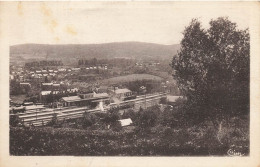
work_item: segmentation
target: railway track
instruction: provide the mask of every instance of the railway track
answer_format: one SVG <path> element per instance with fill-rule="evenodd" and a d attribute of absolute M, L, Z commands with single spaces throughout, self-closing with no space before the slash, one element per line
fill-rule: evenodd
<path fill-rule="evenodd" d="M 85 112 L 91 113 L 100 112 L 101 112 L 100 109 L 90 109 L 87 107 L 66 107 L 68 108 L 57 109 L 33 110 L 28 111 L 30 112 L 16 114 L 12 114 L 10 115 L 15 115 L 19 117 L 19 118 L 25 125 L 42 126 L 46 125 L 56 114 L 58 120 L 63 120 L 82 117 Z M 109 107 L 104 107 L 104 113 L 108 110 L 113 107 L 119 107 L 127 105 L 132 104 L 138 108 L 139 107 L 143 105 L 147 106 L 151 106 L 157 103 L 155 103 L 155 101 L 159 102 L 160 98 L 165 97 L 167 93 L 160 93 L 156 94 L 152 94 L 139 96 L 135 99 L 124 101 L 117 104 L 113 103 L 111 103 Z"/>

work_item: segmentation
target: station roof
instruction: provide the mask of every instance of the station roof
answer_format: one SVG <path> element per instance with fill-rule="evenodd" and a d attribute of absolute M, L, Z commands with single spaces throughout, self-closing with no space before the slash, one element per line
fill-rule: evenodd
<path fill-rule="evenodd" d="M 74 96 L 64 97 L 61 99 L 67 102 L 71 102 L 82 101 L 91 100 L 95 100 L 107 98 L 110 96 L 106 93 L 97 93 L 99 94 L 94 93 L 93 97 L 85 98 L 83 98 L 83 99 L 78 96 Z"/>
<path fill-rule="evenodd" d="M 63 100 L 67 102 L 79 101 L 83 100 L 78 96 L 71 96 L 67 97 L 62 97 L 62 101 Z"/>

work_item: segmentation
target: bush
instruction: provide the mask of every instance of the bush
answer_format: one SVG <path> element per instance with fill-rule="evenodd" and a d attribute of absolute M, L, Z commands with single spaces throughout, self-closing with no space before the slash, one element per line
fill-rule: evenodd
<path fill-rule="evenodd" d="M 51 121 L 50 121 L 45 125 L 50 126 L 57 126 L 58 124 L 58 122 L 57 113 L 54 113 L 52 118 Z"/>
<path fill-rule="evenodd" d="M 162 104 L 167 104 L 167 98 L 165 97 L 163 97 L 161 98 L 159 103 Z"/>
<path fill-rule="evenodd" d="M 10 115 L 10 125 L 15 127 L 16 126 L 20 125 L 18 124 L 22 122 L 20 120 L 18 116 L 18 115 Z"/>
<path fill-rule="evenodd" d="M 159 113 L 160 112 L 158 106 L 154 106 L 154 107 L 149 108 L 145 110 L 141 110 L 141 108 L 137 115 L 137 119 L 136 121 L 138 126 L 142 128 L 148 128 L 152 127 L 156 125 L 158 119 Z"/>
<path fill-rule="evenodd" d="M 118 121 L 120 117 L 119 116 L 119 110 L 117 109 L 112 109 L 108 111 L 103 120 L 106 124 L 112 124 Z"/>
<path fill-rule="evenodd" d="M 133 110 L 134 109 L 130 109 L 126 111 L 125 111 L 122 116 L 122 120 L 123 119 L 131 118 L 132 121 L 135 122 L 137 118 L 138 113 Z"/>

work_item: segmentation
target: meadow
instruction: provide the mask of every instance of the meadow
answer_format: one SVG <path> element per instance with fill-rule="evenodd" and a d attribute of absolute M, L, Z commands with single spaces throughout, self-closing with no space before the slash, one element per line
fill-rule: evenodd
<path fill-rule="evenodd" d="M 122 76 L 114 77 L 108 79 L 102 80 L 102 83 L 105 84 L 115 84 L 119 83 L 130 82 L 138 80 L 150 80 L 161 81 L 162 79 L 163 78 L 154 75 L 146 74 L 129 74 L 131 75 L 126 75 Z"/>

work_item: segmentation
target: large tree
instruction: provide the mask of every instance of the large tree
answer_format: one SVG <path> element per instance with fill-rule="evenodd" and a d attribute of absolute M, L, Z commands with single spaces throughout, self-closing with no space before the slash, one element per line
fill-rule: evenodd
<path fill-rule="evenodd" d="M 187 102 L 200 117 L 205 116 L 212 118 L 214 123 L 218 119 L 222 119 L 227 116 L 244 114 L 249 112 L 249 70 L 250 64 L 249 60 L 250 50 L 250 42 L 248 29 L 244 30 L 238 30 L 237 25 L 226 18 L 221 17 L 215 20 L 211 20 L 209 24 L 211 26 L 207 29 L 203 29 L 200 22 L 196 19 L 193 19 L 188 27 L 186 27 L 183 33 L 184 36 L 181 42 L 181 48 L 177 55 L 173 57 L 172 64 L 171 64 L 174 71 L 173 77 L 177 80 L 179 88 L 187 98 Z"/>

